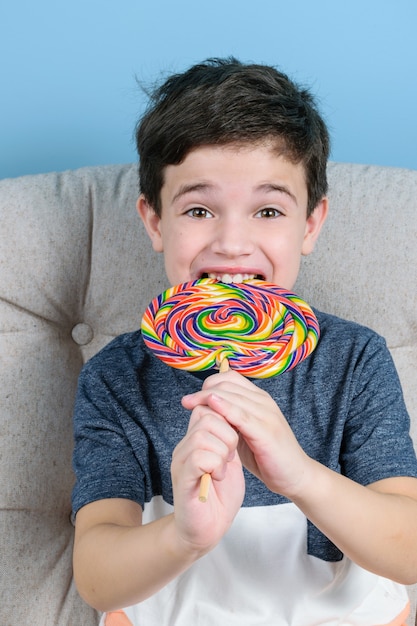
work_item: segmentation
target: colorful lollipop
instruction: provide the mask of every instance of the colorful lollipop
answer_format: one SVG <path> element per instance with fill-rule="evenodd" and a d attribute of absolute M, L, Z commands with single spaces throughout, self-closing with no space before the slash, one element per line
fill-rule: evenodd
<path fill-rule="evenodd" d="M 152 301 L 145 312 L 142 322 L 142 332 L 145 343 L 162 361 L 175 368 L 192 371 L 220 368 L 223 372 L 229 366 L 249 378 L 265 378 L 280 374 L 292 368 L 308 356 L 316 347 L 319 336 L 318 322 L 311 308 L 299 297 L 273 284 L 258 280 L 253 280 L 238 284 L 227 284 L 211 279 L 201 279 L 170 288 Z M 206 502 L 210 481 L 210 473 L 202 476 L 199 499 Z"/>
<path fill-rule="evenodd" d="M 216 368 L 227 357 L 231 368 L 250 378 L 264 378 L 274 376 L 294 367 L 314 350 L 319 336 L 318 322 L 310 307 L 296 295 L 270 283 L 258 280 L 237 284 L 225 284 L 212 279 L 201 279 L 196 281 L 172 287 L 153 300 L 145 312 L 142 322 L 142 330 L 144 341 L 162 361 L 175 368 L 192 371 Z"/>

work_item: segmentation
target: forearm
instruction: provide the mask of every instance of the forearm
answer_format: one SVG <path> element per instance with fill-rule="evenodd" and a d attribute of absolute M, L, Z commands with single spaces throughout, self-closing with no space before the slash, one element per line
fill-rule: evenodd
<path fill-rule="evenodd" d="M 398 493 L 388 493 L 377 491 L 385 483 L 384 490 L 390 481 L 400 481 L 405 479 L 390 479 L 369 487 L 362 486 L 312 460 L 302 487 L 291 499 L 305 514 L 345 555 L 362 567 L 383 576 L 405 584 L 411 584 L 417 582 L 417 502 L 414 498 Z"/>
<path fill-rule="evenodd" d="M 173 515 L 169 515 L 154 522 L 140 526 L 124 527 L 113 524 L 101 524 L 88 529 L 75 544 L 74 553 L 74 571 L 76 583 L 80 594 L 88 604 L 101 611 L 114 610 L 140 602 L 155 593 L 190 566 L 199 556 L 180 547 L 174 532 Z"/>

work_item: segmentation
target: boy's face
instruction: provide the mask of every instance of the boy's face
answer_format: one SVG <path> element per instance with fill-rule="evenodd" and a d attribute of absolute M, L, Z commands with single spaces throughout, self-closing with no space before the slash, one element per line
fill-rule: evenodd
<path fill-rule="evenodd" d="M 323 200 L 307 219 L 307 190 L 303 164 L 295 164 L 275 154 L 269 146 L 245 147 L 228 145 L 219 147 L 209 146 L 200 147 L 190 152 L 181 164 L 166 166 L 161 194 L 161 218 L 158 217 L 142 195 L 138 201 L 138 209 L 156 251 L 164 252 L 166 272 L 170 283 L 174 285 L 210 275 L 228 282 L 240 282 L 247 277 L 255 276 L 291 290 L 297 277 L 302 256 L 311 253 L 327 213 L 327 199 Z"/>

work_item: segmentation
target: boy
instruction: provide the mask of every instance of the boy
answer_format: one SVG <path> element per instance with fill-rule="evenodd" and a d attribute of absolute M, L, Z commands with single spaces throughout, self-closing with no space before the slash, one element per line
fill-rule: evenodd
<path fill-rule="evenodd" d="M 105 613 L 101 623 L 145 626 L 367 624 L 403 624 L 409 608 L 403 585 L 417 581 L 417 463 L 408 431 L 408 419 L 395 369 L 383 340 L 367 328 L 318 312 L 321 335 L 316 351 L 294 369 L 274 378 L 253 382 L 232 371 L 205 375 L 172 369 L 160 362 L 144 345 L 139 331 L 118 338 L 87 364 L 80 378 L 75 414 L 75 467 L 77 479 L 72 501 L 77 524 L 73 566 L 79 591 L 86 601 Z M 244 65 L 233 59 L 207 61 L 163 83 L 137 130 L 141 188 L 138 210 L 156 251 L 164 253 L 167 276 L 172 285 L 209 275 L 230 283 L 251 275 L 292 290 L 302 256 L 311 253 L 327 214 L 326 166 L 329 152 L 328 133 L 311 96 L 270 66 Z M 200 477 L 210 472 L 212 483 L 207 503 L 198 500 Z"/>

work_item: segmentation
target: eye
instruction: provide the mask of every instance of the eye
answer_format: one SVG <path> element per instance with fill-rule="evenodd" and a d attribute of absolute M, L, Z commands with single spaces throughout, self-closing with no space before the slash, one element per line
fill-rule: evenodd
<path fill-rule="evenodd" d="M 271 207 L 266 207 L 256 212 L 256 217 L 269 219 L 274 218 L 276 218 L 282 215 L 282 212 L 275 208 Z"/>
<path fill-rule="evenodd" d="M 201 207 L 193 207 L 186 212 L 187 215 L 196 219 L 208 219 L 213 217 L 213 215 L 208 209 Z"/>

